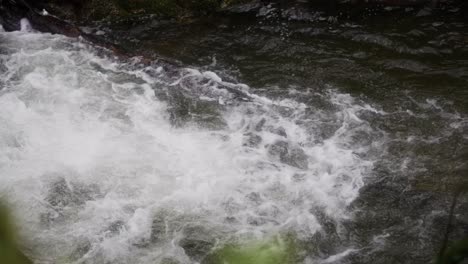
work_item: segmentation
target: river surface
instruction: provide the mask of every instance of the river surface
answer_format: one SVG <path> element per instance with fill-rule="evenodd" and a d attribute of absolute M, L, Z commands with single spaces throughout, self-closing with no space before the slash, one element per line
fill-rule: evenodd
<path fill-rule="evenodd" d="M 103 49 L 81 40 L 36 32 L 24 21 L 22 31 L 0 33 L 0 196 L 12 204 L 24 242 L 23 249 L 38 263 L 203 263 L 211 251 L 226 244 L 285 237 L 295 239 L 298 251 L 296 263 L 430 263 L 436 256 L 446 230 L 449 209 L 455 187 L 466 181 L 468 152 L 468 25 L 449 15 L 438 20 L 405 16 L 396 20 L 393 16 L 346 21 L 269 7 L 252 14 L 227 14 L 181 25 L 145 18 L 84 28 L 137 54 L 167 58 L 176 64 L 157 59 L 152 64 L 140 63 L 139 58 L 119 59 Z M 460 239 L 468 233 L 468 202 L 463 195 L 456 206 L 451 240 Z"/>

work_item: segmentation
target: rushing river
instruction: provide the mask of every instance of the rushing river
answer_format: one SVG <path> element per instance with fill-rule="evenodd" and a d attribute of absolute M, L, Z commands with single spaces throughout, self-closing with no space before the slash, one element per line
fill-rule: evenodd
<path fill-rule="evenodd" d="M 434 23 L 419 21 L 417 26 L 389 25 L 388 21 L 366 25 L 321 21 L 285 21 L 275 17 L 275 10 L 263 10 L 260 16 L 247 19 L 237 17 L 219 18 L 215 28 L 210 20 L 181 27 L 144 21 L 128 30 L 129 24 L 87 29 L 143 54 L 156 54 L 180 61 L 179 66 L 156 60 L 151 65 L 140 63 L 138 58 L 125 61 L 82 40 L 35 32 L 24 21 L 22 32 L 0 32 L 0 195 L 13 206 L 26 251 L 38 263 L 200 263 L 210 251 L 227 243 L 292 236 L 299 250 L 297 263 L 428 263 L 436 255 L 444 234 L 453 188 L 465 178 L 468 137 L 468 72 L 467 25 L 451 20 Z M 453 239 L 461 238 L 467 230 L 468 206 L 463 196 L 456 211 Z"/>

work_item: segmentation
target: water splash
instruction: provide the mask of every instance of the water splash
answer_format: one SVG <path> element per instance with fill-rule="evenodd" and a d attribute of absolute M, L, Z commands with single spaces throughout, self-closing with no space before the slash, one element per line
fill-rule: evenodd
<path fill-rule="evenodd" d="M 20 31 L 23 32 L 32 32 L 32 30 L 33 30 L 31 25 L 28 19 L 24 18 L 20 20 Z"/>
<path fill-rule="evenodd" d="M 233 239 L 268 236 L 282 232 L 292 232 L 300 239 L 306 239 L 321 229 L 321 220 L 317 218 L 317 212 L 337 221 L 351 217 L 346 208 L 356 197 L 373 165 L 374 157 L 367 154 L 372 149 L 381 147 L 384 139 L 366 143 L 358 138 L 377 134 L 360 116 L 360 112 L 377 111 L 369 106 L 362 105 L 351 96 L 333 91 L 316 95 L 329 105 L 328 110 L 287 99 L 275 100 L 249 93 L 246 85 L 224 82 L 217 74 L 190 69 L 170 69 L 160 66 L 141 68 L 97 56 L 95 51 L 86 44 L 60 36 L 30 33 L 26 24 L 21 32 L 1 33 L 1 79 L 3 86 L 0 95 L 0 191 L 15 206 L 25 235 L 29 237 L 31 250 L 48 261 L 66 260 L 81 263 L 151 263 L 169 256 L 185 263 L 197 261 L 215 245 Z M 191 249 L 194 243 L 207 246 L 199 251 Z"/>

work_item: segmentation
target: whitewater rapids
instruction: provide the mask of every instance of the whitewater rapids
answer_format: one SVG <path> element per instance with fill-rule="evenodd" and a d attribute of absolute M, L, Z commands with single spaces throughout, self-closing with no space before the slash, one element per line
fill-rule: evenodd
<path fill-rule="evenodd" d="M 31 32 L 25 23 L 23 32 L 0 32 L 0 196 L 12 206 L 25 242 L 24 248 L 39 263 L 61 262 L 88 263 L 153 263 L 169 258 L 185 263 L 197 263 L 197 256 L 186 251 L 187 240 L 204 241 L 213 239 L 213 245 L 221 245 L 229 241 L 267 237 L 285 233 L 292 234 L 299 240 L 306 240 L 322 229 L 323 216 L 337 222 L 353 217 L 348 207 L 358 195 L 378 156 L 385 148 L 385 138 L 359 117 L 363 113 L 380 111 L 346 94 L 342 94 L 330 88 L 324 93 L 311 95 L 327 103 L 327 108 L 297 102 L 289 98 L 274 99 L 250 93 L 247 85 L 224 82 L 217 74 L 194 69 L 174 69 L 156 62 L 151 66 L 140 65 L 137 59 L 131 62 L 122 62 L 103 51 L 82 41 L 61 36 Z M 190 118 L 181 118 L 174 109 L 181 101 L 172 97 L 178 90 L 185 95 L 183 104 L 208 105 L 209 111 L 189 112 Z M 236 88 L 248 98 L 240 98 L 231 92 Z"/>

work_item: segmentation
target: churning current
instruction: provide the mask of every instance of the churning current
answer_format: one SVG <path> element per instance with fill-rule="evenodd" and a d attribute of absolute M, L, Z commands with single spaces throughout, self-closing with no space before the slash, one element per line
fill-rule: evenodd
<path fill-rule="evenodd" d="M 336 233 L 341 228 L 340 223 L 352 220 L 354 212 L 349 207 L 372 174 L 376 162 L 381 160 L 387 150 L 387 133 L 371 125 L 363 116 L 383 116 L 387 114 L 376 105 L 340 92 L 332 86 L 324 87 L 323 91 L 304 94 L 306 90 L 289 89 L 290 97 L 278 98 L 254 94 L 247 84 L 225 81 L 214 72 L 191 68 L 181 68 L 163 63 L 141 64 L 137 58 L 125 62 L 81 40 L 30 31 L 26 24 L 20 32 L 0 32 L 0 195 L 12 205 L 27 252 L 32 252 L 37 263 L 157 263 L 168 259 L 182 263 L 198 263 L 213 249 L 229 243 L 292 236 L 305 249 L 298 253 L 302 263 L 331 263 L 351 253 L 369 249 L 349 243 L 324 254 L 308 250 L 308 244 L 317 242 L 331 224 Z M 311 98 L 309 105 L 295 100 L 299 95 Z M 385 239 L 384 234 L 374 234 L 376 239 Z"/>

